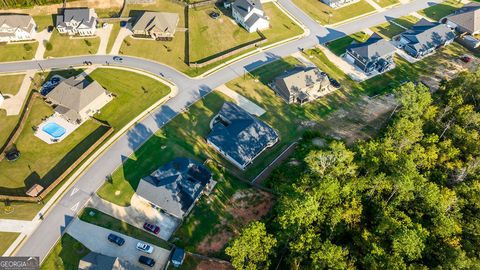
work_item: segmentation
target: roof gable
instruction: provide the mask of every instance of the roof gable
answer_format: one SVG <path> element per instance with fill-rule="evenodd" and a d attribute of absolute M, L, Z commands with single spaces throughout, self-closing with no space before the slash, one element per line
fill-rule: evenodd
<path fill-rule="evenodd" d="M 356 53 L 359 56 L 367 60 L 369 60 L 381 58 L 391 54 L 395 52 L 396 48 L 388 41 L 384 39 L 375 32 L 366 42 L 362 43 L 353 43 L 346 49 Z"/>
<path fill-rule="evenodd" d="M 453 14 L 446 17 L 448 20 L 466 29 L 471 33 L 474 33 L 480 31 L 480 3 L 472 2 L 465 5 L 459 9 Z"/>

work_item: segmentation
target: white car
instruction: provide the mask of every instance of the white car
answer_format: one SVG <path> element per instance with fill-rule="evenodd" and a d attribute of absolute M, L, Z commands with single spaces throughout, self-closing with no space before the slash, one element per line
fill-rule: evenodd
<path fill-rule="evenodd" d="M 138 241 L 136 248 L 141 251 L 146 253 L 151 254 L 153 252 L 154 248 L 151 246 L 145 243 L 139 242 Z"/>

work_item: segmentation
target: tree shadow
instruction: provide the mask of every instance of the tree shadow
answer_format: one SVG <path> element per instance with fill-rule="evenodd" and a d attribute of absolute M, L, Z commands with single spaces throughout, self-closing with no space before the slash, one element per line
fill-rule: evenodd
<path fill-rule="evenodd" d="M 141 123 L 137 123 L 133 128 L 128 131 L 127 132 L 128 145 L 131 150 L 135 150 L 139 148 L 142 144 L 150 138 L 153 134 L 152 130 Z"/>

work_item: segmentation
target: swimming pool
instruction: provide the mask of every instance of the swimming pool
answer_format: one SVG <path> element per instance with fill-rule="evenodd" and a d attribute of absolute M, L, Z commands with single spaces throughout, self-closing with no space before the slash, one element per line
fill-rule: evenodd
<path fill-rule="evenodd" d="M 47 123 L 42 129 L 42 130 L 54 138 L 59 138 L 65 134 L 66 130 L 65 128 L 54 122 L 49 122 L 51 123 Z"/>

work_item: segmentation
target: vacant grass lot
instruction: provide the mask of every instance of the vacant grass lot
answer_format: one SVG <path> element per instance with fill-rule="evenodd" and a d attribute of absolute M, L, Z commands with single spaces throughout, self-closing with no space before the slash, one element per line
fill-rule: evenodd
<path fill-rule="evenodd" d="M 83 211 L 79 216 L 81 220 L 110 230 L 114 231 L 160 247 L 164 248 L 168 250 L 171 249 L 171 245 L 169 243 L 154 235 L 137 228 L 123 221 L 118 220 L 111 216 L 102 212 L 92 208 L 86 207 Z M 93 216 L 89 215 L 93 212 Z"/>
<path fill-rule="evenodd" d="M 457 0 L 447 0 L 443 2 L 425 9 L 418 11 L 419 14 L 426 16 L 436 21 L 438 21 L 442 18 L 450 14 L 460 7 L 463 6 L 462 2 Z"/>
<path fill-rule="evenodd" d="M 119 33 L 120 29 L 121 28 L 119 23 L 117 22 L 118 23 L 113 23 L 113 27 L 111 31 L 107 45 L 106 52 L 109 53 L 110 53 L 111 50 Z"/>
<path fill-rule="evenodd" d="M 390 22 L 386 22 L 371 28 L 371 30 L 375 32 L 384 38 L 389 40 L 393 38 L 395 36 L 405 31 L 405 29 L 393 23 Z"/>
<path fill-rule="evenodd" d="M 4 232 L 0 232 L 0 239 L 2 240 L 0 244 L 0 254 L 4 254 L 4 253 L 10 246 L 20 234 L 18 233 Z"/>
<path fill-rule="evenodd" d="M 360 0 L 359 2 L 342 7 L 337 9 L 333 9 L 328 6 L 320 1 L 302 0 L 293 0 L 294 3 L 311 17 L 323 25 L 335 24 L 361 15 L 375 11 L 374 7 L 373 7 L 364 0 Z"/>
<path fill-rule="evenodd" d="M 78 241 L 66 233 L 61 237 L 61 238 L 56 244 L 44 260 L 41 266 L 41 270 L 49 270 L 53 269 L 58 270 L 69 270 L 78 269 L 78 264 L 81 258 L 88 254 L 91 251 Z"/>
<path fill-rule="evenodd" d="M 261 32 L 267 37 L 267 42 L 263 46 L 281 41 L 301 34 L 303 33 L 303 29 L 294 22 L 277 7 L 272 3 L 264 3 L 263 7 L 267 16 L 269 17 L 270 21 L 270 28 Z"/>
<path fill-rule="evenodd" d="M 46 49 L 44 56 L 45 58 L 50 57 L 61 57 L 77 55 L 88 55 L 97 53 L 100 42 L 100 37 L 89 37 L 83 38 L 75 37 L 71 37 L 64 35 L 60 35 L 55 29 L 51 37 L 49 42 L 53 45 L 51 50 Z"/>
<path fill-rule="evenodd" d="M 44 30 L 49 26 L 53 26 L 53 16 L 55 15 L 43 15 L 39 16 L 33 16 L 33 18 L 35 22 L 37 25 L 37 31 L 40 32 Z"/>
<path fill-rule="evenodd" d="M 362 31 L 363 32 L 358 32 L 335 40 L 328 43 L 327 46 L 333 53 L 339 56 L 343 54 L 346 50 L 348 46 L 352 44 L 355 41 L 361 43 L 365 42 L 369 37 L 369 35 Z"/>
<path fill-rule="evenodd" d="M 38 42 L 32 42 L 28 43 L 18 43 L 4 44 L 0 44 L 0 62 L 20 61 L 23 60 L 30 60 L 34 57 L 36 50 L 38 46 Z"/>

